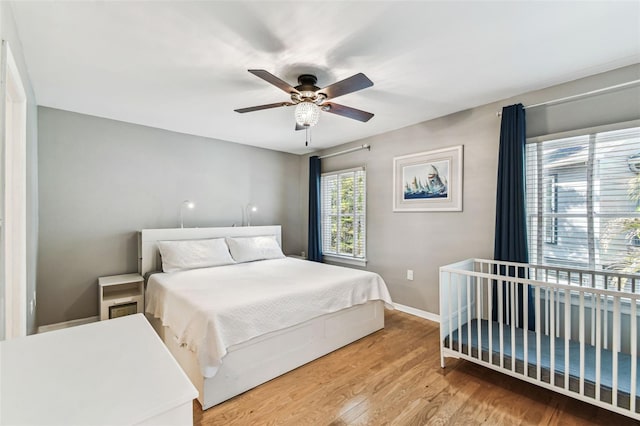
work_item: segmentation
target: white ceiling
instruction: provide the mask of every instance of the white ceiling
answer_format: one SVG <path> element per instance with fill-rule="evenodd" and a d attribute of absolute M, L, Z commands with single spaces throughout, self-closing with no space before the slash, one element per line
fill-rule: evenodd
<path fill-rule="evenodd" d="M 367 124 L 323 112 L 312 132 L 311 149 L 327 148 L 505 98 L 626 65 L 640 62 L 640 1 L 549 2 L 529 1 L 493 2 L 477 1 L 421 2 L 300 2 L 191 2 L 27 1 L 11 3 L 38 104 L 107 118 L 294 153 L 306 153 L 304 132 L 295 132 L 293 107 L 238 114 L 233 109 L 288 100 L 286 93 L 251 74 L 246 69 L 265 69 L 295 86 L 298 74 L 316 73 L 320 88 L 363 71 L 374 83 L 373 87 L 335 99 L 339 103 L 376 114 Z"/>

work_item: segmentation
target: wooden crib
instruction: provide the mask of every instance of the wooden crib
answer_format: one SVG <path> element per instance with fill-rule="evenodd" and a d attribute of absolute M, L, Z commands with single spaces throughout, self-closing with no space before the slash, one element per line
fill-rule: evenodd
<path fill-rule="evenodd" d="M 640 297 L 640 275 L 628 275 L 605 271 L 596 271 L 477 259 L 470 259 L 440 268 L 440 318 L 441 366 L 445 368 L 445 357 L 461 358 L 615 412 L 640 420 L 640 381 L 638 375 L 638 301 Z"/>

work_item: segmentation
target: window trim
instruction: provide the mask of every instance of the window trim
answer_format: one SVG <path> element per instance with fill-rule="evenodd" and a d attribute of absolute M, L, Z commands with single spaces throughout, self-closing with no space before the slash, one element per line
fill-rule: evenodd
<path fill-rule="evenodd" d="M 357 266 L 366 266 L 368 261 L 366 258 L 358 258 L 346 256 L 330 254 L 323 254 L 323 261 L 326 260 L 330 262 L 341 263 Z"/>
<path fill-rule="evenodd" d="M 321 240 L 323 261 L 327 260 L 328 262 L 342 263 L 357 266 L 366 266 L 367 262 L 367 247 L 366 247 L 368 239 L 367 232 L 367 175 L 365 166 L 359 166 L 350 168 L 321 173 L 321 180 L 326 176 L 337 176 L 341 174 L 360 171 L 364 172 L 363 210 L 364 224 L 364 244 L 363 248 L 364 252 L 364 257 L 358 257 L 336 253 L 324 253 L 324 240 Z M 324 237 L 325 210 L 322 204 L 322 200 L 324 200 L 324 195 L 321 194 L 321 236 Z M 354 224 L 356 214 L 354 211 Z M 324 188 L 322 184 L 320 188 Z M 354 233 L 356 233 L 354 225 Z"/>

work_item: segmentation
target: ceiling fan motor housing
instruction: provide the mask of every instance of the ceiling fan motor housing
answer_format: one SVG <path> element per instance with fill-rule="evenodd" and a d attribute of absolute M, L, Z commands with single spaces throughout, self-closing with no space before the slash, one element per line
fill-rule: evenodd
<path fill-rule="evenodd" d="M 298 77 L 299 86 L 296 86 L 295 89 L 299 91 L 312 91 L 314 92 L 320 90 L 320 88 L 316 86 L 317 80 L 316 76 L 309 74 L 303 74 Z"/>
<path fill-rule="evenodd" d="M 322 103 L 327 97 L 322 93 L 316 93 L 321 89 L 315 85 L 317 83 L 317 79 L 314 75 L 308 74 L 303 74 L 298 77 L 299 85 L 294 88 L 297 91 L 291 93 L 291 98 L 294 104 L 297 104 L 303 102 L 307 102 L 314 103 L 318 105 Z"/>

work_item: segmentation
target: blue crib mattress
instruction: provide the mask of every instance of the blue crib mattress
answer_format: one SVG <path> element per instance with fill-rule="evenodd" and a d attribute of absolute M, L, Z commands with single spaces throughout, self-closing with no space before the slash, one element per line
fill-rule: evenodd
<path fill-rule="evenodd" d="M 499 364 L 500 339 L 498 322 L 481 320 L 481 333 L 482 339 L 481 356 L 488 362 L 489 344 L 489 335 L 488 330 L 490 322 L 492 329 L 492 340 L 493 364 Z M 618 392 L 629 397 L 631 386 L 631 355 L 618 352 Z M 612 370 L 613 351 L 605 349 L 600 350 L 601 362 L 600 379 L 601 389 L 611 391 L 613 387 Z M 596 381 L 596 346 L 585 344 L 584 362 L 585 366 L 585 385 L 595 386 Z M 580 342 L 569 339 L 569 374 L 570 380 L 579 381 L 580 375 Z M 556 376 L 565 376 L 565 339 L 555 337 L 555 364 L 554 368 Z M 536 333 L 526 330 L 528 347 L 528 372 L 537 364 L 537 348 Z M 541 338 L 541 358 L 540 363 L 543 370 L 549 372 L 551 367 L 550 346 L 551 337 L 543 334 Z M 516 365 L 524 363 L 524 330 L 520 328 L 515 328 L 515 353 Z M 511 344 L 511 327 L 505 324 L 503 328 L 503 340 L 505 361 L 511 359 L 513 350 Z M 477 319 L 472 319 L 471 324 L 471 346 L 474 357 L 478 359 L 478 330 Z M 461 328 L 463 354 L 468 354 L 468 325 L 464 324 Z M 636 374 L 636 395 L 640 397 L 640 364 L 638 362 Z M 460 342 L 457 329 L 452 332 L 453 338 L 452 349 L 457 350 Z M 449 337 L 445 337 L 445 346 L 449 347 Z M 554 382 L 559 385 L 557 377 Z"/>

